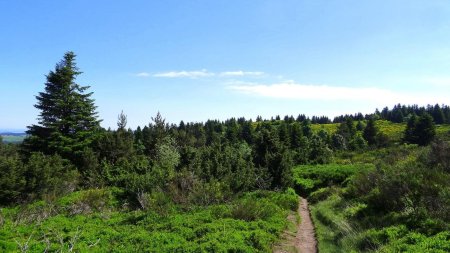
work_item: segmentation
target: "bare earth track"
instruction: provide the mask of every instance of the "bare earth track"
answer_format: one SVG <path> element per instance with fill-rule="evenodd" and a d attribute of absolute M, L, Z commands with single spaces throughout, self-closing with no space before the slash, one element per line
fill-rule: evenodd
<path fill-rule="evenodd" d="M 275 248 L 274 253 L 291 253 L 295 252 L 304 253 L 317 253 L 317 242 L 315 236 L 315 232 L 313 224 L 311 218 L 308 206 L 308 201 L 304 198 L 300 197 L 298 212 L 301 218 L 301 222 L 298 226 L 297 231 L 295 235 L 286 231 L 285 236 L 284 234 L 285 240 L 281 245 Z"/>

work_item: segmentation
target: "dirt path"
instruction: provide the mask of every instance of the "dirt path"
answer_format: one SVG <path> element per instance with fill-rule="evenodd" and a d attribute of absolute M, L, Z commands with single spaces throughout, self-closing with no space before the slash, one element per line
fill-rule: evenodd
<path fill-rule="evenodd" d="M 280 246 L 275 248 L 274 253 L 291 253 L 295 252 L 304 253 L 317 253 L 317 240 L 316 242 L 314 227 L 311 219 L 307 199 L 300 197 L 298 212 L 301 218 L 301 223 L 298 225 L 296 234 L 286 232 L 284 236 L 285 240 Z"/>
<path fill-rule="evenodd" d="M 311 218 L 308 206 L 308 201 L 304 198 L 300 198 L 299 213 L 301 218 L 301 222 L 299 226 L 296 238 L 298 239 L 296 244 L 296 248 L 302 253 L 313 253 L 317 252 L 317 242 L 315 236 L 315 232 L 313 224 Z"/>

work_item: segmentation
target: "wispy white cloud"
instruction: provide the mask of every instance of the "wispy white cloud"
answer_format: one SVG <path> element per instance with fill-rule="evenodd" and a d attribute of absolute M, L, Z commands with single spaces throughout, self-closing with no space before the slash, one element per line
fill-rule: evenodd
<path fill-rule="evenodd" d="M 157 73 L 152 76 L 154 77 L 173 78 L 197 78 L 214 76 L 216 74 L 206 71 L 208 70 L 202 69 L 204 70 L 192 71 L 174 71 Z"/>
<path fill-rule="evenodd" d="M 244 71 L 240 70 L 238 71 L 230 71 L 222 72 L 221 71 L 220 76 L 225 77 L 235 77 L 252 76 L 260 76 L 264 75 L 264 72 L 256 71 Z"/>
<path fill-rule="evenodd" d="M 430 78 L 426 78 L 422 80 L 423 84 L 428 85 L 429 85 L 437 87 L 446 88 L 450 88 L 450 77 L 434 77 Z"/>
<path fill-rule="evenodd" d="M 376 102 L 386 105 L 398 103 L 415 104 L 415 103 L 422 104 L 441 102 L 448 100 L 444 97 L 427 96 L 426 94 L 408 94 L 395 92 L 390 90 L 372 87 L 344 87 L 324 85 L 301 84 L 291 81 L 272 84 L 265 84 L 238 82 L 233 83 L 228 86 L 229 89 L 245 94 L 270 98 L 293 99 L 327 101 L 353 101 Z"/>
<path fill-rule="evenodd" d="M 233 71 L 225 71 L 216 73 L 207 71 L 205 68 L 201 70 L 189 71 L 173 71 L 156 73 L 150 76 L 164 78 L 195 78 L 210 77 L 214 76 L 219 77 L 237 77 L 254 76 L 252 77 L 258 76 L 262 76 L 266 73 L 259 71 L 245 71 L 241 70 Z M 146 77 L 150 75 L 146 72 L 137 74 L 137 76 L 144 76 Z"/>
<path fill-rule="evenodd" d="M 139 72 L 141 73 L 137 73 L 136 76 L 139 77 L 148 77 L 151 75 L 149 73 L 145 72 Z"/>

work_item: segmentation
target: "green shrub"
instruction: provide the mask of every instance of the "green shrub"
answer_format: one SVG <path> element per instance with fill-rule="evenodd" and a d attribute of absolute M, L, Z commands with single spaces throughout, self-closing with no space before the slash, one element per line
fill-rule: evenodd
<path fill-rule="evenodd" d="M 26 190 L 30 195 L 31 198 L 42 198 L 44 197 L 54 199 L 59 196 L 62 196 L 75 190 L 78 183 L 79 174 L 75 168 L 71 165 L 69 161 L 62 159 L 59 155 L 46 156 L 41 153 L 33 153 L 26 164 L 26 171 L 25 175 L 26 181 Z"/>
<path fill-rule="evenodd" d="M 427 236 L 423 234 L 411 232 L 405 236 L 400 238 L 396 238 L 396 240 L 390 240 L 388 244 L 380 249 L 380 252 L 437 252 L 439 253 L 450 252 L 450 231 L 444 231 L 432 236 Z"/>
<path fill-rule="evenodd" d="M 296 194 L 294 189 L 290 188 L 288 188 L 285 192 L 284 194 L 273 194 L 270 199 L 272 200 L 272 202 L 283 209 L 287 210 L 296 211 L 298 207 L 298 195 Z"/>
<path fill-rule="evenodd" d="M 311 193 L 308 197 L 308 201 L 312 204 L 322 201 L 326 199 L 337 190 L 333 189 L 335 188 L 328 187 L 324 187 L 326 188 L 321 188 Z"/>
<path fill-rule="evenodd" d="M 350 206 L 346 207 L 344 211 L 344 216 L 348 218 L 360 217 L 367 207 L 367 204 L 363 203 L 355 203 Z"/>
<path fill-rule="evenodd" d="M 57 206 L 53 203 L 41 200 L 36 202 L 29 205 L 23 205 L 15 212 L 13 216 L 13 220 L 15 224 L 25 224 L 40 223 L 51 217 L 58 215 L 60 211 Z"/>
<path fill-rule="evenodd" d="M 137 195 L 137 199 L 140 205 L 143 210 L 150 210 L 154 211 L 160 215 L 162 216 L 166 216 L 171 213 L 174 209 L 174 206 L 170 198 L 163 192 L 159 190 L 155 190 L 150 193 L 140 192 Z"/>
<path fill-rule="evenodd" d="M 261 200 L 250 198 L 245 198 L 236 203 L 231 212 L 232 217 L 235 219 L 239 219 L 247 221 L 253 221 L 261 219 L 267 219 L 277 212 L 281 211 L 279 207 L 272 203 L 267 200 Z"/>
<path fill-rule="evenodd" d="M 226 205 L 215 205 L 210 208 L 212 216 L 215 218 L 228 218 L 232 217 L 232 210 L 230 206 Z"/>
<path fill-rule="evenodd" d="M 84 191 L 80 192 L 80 194 L 77 199 L 73 201 L 71 205 L 67 208 L 70 215 L 83 214 L 88 214 L 94 212 L 100 212 L 113 207 L 114 200 L 112 194 L 108 189 L 91 189 Z"/>
<path fill-rule="evenodd" d="M 353 150 L 364 150 L 368 146 L 367 142 L 363 137 L 361 134 L 358 134 L 352 138 L 349 143 L 349 148 Z"/>
<path fill-rule="evenodd" d="M 9 152 L 0 152 L 0 206 L 11 203 L 18 200 L 23 195 L 23 191 L 26 183 L 24 172 L 25 172 L 23 164 L 20 159 L 18 153 L 9 154 Z"/>
<path fill-rule="evenodd" d="M 161 215 L 154 211 L 153 206 L 148 210 L 128 210 L 111 208 L 108 213 L 94 209 L 88 214 L 71 215 L 65 210 L 75 201 L 84 201 L 101 207 L 104 199 L 113 198 L 109 202 L 112 207 L 117 206 L 116 199 L 116 188 L 75 192 L 52 203 L 53 207 L 59 212 L 46 218 L 37 223 L 31 219 L 27 222 L 13 222 L 14 214 L 19 210 L 11 209 L 2 209 L 5 220 L 3 227 L 0 227 L 0 252 L 19 252 L 18 243 L 23 245 L 27 242 L 29 252 L 42 252 L 46 251 L 55 252 L 67 252 L 71 247 L 74 252 L 222 252 L 271 252 L 272 246 L 286 226 L 286 209 L 279 207 L 285 205 L 285 200 L 295 196 L 291 193 L 263 192 L 250 193 L 230 204 L 224 204 L 193 208 L 188 211 L 181 212 L 177 207 L 171 212 Z M 243 203 L 251 203 L 260 206 L 262 211 L 252 210 L 253 214 L 249 221 L 232 218 L 232 212 L 239 205 L 246 205 Z M 31 210 L 49 208 L 49 203 L 40 201 L 26 207 Z M 148 195 L 155 203 L 165 203 L 161 194 L 155 192 Z"/>
<path fill-rule="evenodd" d="M 228 185 L 224 182 L 213 180 L 209 182 L 198 182 L 195 184 L 189 197 L 191 203 L 204 206 L 214 204 L 222 203 L 230 197 L 231 193 Z"/>
<path fill-rule="evenodd" d="M 320 188 L 335 185 L 343 185 L 349 177 L 353 175 L 359 171 L 364 171 L 374 166 L 367 164 L 349 164 L 345 165 L 339 164 L 329 164 L 325 165 L 304 165 L 298 166 L 293 169 L 294 175 L 294 180 L 296 189 L 299 193 L 308 195 L 312 192 Z"/>

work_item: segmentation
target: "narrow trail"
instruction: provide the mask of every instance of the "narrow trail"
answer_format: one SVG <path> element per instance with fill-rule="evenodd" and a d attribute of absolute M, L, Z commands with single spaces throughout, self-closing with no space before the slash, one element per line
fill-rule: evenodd
<path fill-rule="evenodd" d="M 317 253 L 317 242 L 315 236 L 315 231 L 314 226 L 312 222 L 308 206 L 308 203 L 306 199 L 301 197 L 300 199 L 299 212 L 301 218 L 301 222 L 299 226 L 297 234 L 296 239 L 298 239 L 296 243 L 296 248 L 302 253 Z"/>
<path fill-rule="evenodd" d="M 296 252 L 301 253 L 317 253 L 317 242 L 315 236 L 315 232 L 313 224 L 311 218 L 308 206 L 308 201 L 304 198 L 300 197 L 299 202 L 298 213 L 301 218 L 301 221 L 297 228 L 297 232 L 294 234 L 287 232 L 285 234 L 285 241 L 280 246 L 275 248 L 274 253 L 292 253 Z"/>

